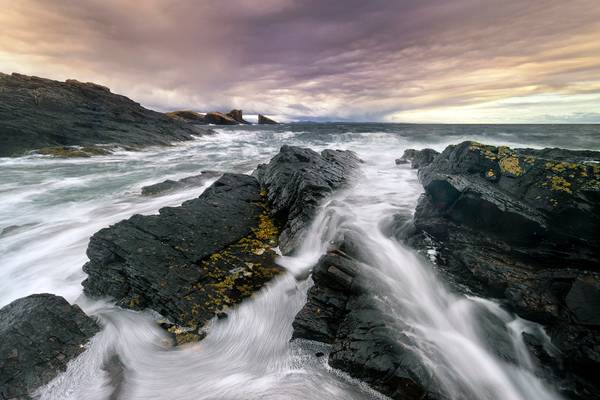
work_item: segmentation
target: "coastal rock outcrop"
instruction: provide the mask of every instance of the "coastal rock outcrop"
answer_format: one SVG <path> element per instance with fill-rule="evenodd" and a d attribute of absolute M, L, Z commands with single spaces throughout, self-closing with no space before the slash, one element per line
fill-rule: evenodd
<path fill-rule="evenodd" d="M 113 297 L 120 306 L 133 309 L 150 308 L 167 318 L 169 330 L 174 333 L 178 343 L 202 339 L 204 324 L 215 316 L 223 316 L 226 310 L 249 296 L 282 270 L 275 262 L 276 254 L 273 249 L 279 242 L 288 253 L 298 244 L 300 230 L 306 227 L 324 197 L 349 182 L 356 172 L 360 160 L 353 152 L 326 150 L 319 154 L 311 150 L 284 145 L 269 164 L 258 166 L 256 177 L 237 174 L 225 174 L 196 199 L 184 202 L 180 207 L 167 207 L 160 210 L 158 215 L 136 215 L 92 235 L 87 253 L 90 260 L 83 268 L 89 277 L 83 282 L 85 294 L 96 297 Z"/>
<path fill-rule="evenodd" d="M 353 151 L 325 150 L 319 153 L 309 149 L 284 145 L 276 156 L 267 164 L 260 164 L 254 174 L 266 190 L 273 217 L 283 226 L 279 240 L 279 246 L 284 254 L 288 254 L 297 248 L 302 239 L 302 235 L 314 216 L 317 208 L 322 199 L 351 181 L 357 172 L 360 160 Z"/>
<path fill-rule="evenodd" d="M 278 122 L 261 114 L 259 114 L 258 117 L 258 124 L 278 124 Z"/>
<path fill-rule="evenodd" d="M 143 196 L 153 196 L 166 193 L 177 190 L 196 186 L 200 186 L 212 179 L 222 175 L 222 172 L 212 171 L 204 171 L 200 174 L 186 177 L 176 181 L 168 179 L 162 182 L 142 187 L 141 192 Z"/>
<path fill-rule="evenodd" d="M 249 296 L 282 270 L 275 262 L 278 231 L 271 218 L 258 182 L 254 177 L 237 174 L 225 174 L 196 199 L 184 202 L 180 207 L 166 207 L 161 209 L 158 215 L 136 215 L 92 235 L 87 253 L 90 260 L 83 268 L 90 275 L 83 283 L 85 293 L 92 296 L 109 296 L 117 300 L 119 305 L 133 309 L 151 308 L 175 324 L 171 329 L 178 343 L 202 339 L 202 328 L 206 322 Z"/>
<path fill-rule="evenodd" d="M 426 166 L 432 163 L 435 158 L 440 153 L 435 150 L 427 148 L 421 150 L 409 149 L 405 150 L 401 158 L 395 160 L 396 165 L 406 164 L 410 163 L 412 169 L 418 169 Z"/>
<path fill-rule="evenodd" d="M 234 109 L 227 113 L 227 115 L 239 123 L 244 124 L 250 124 L 248 121 L 244 120 L 242 110 L 236 109 Z"/>
<path fill-rule="evenodd" d="M 62 82 L 30 76 L 15 74 L 9 75 L 0 73 L 0 157 L 21 155 L 34 149 L 70 146 L 91 146 L 99 144 L 110 144 L 136 148 L 149 145 L 167 145 L 175 141 L 192 139 L 194 135 L 208 134 L 210 130 L 170 118 L 164 114 L 149 110 L 124 96 L 111 93 L 108 88 L 92 83 L 84 83 L 73 80 Z"/>
<path fill-rule="evenodd" d="M 415 230 L 402 237 L 410 244 L 424 250 L 433 246 L 438 250 L 438 263 L 442 271 L 470 290 L 483 295 L 503 298 L 510 307 L 524 317 L 544 324 L 554 344 L 561 352 L 558 360 L 547 354 L 566 392 L 574 398 L 591 398 L 600 395 L 599 387 L 586 371 L 600 368 L 600 269 L 600 152 L 554 149 L 539 150 L 489 146 L 474 142 L 464 142 L 447 148 L 432 163 L 420 169 L 418 174 L 425 190 L 414 215 Z"/>
<path fill-rule="evenodd" d="M 403 400 L 424 399 L 428 392 L 426 388 L 432 387 L 430 374 L 412 352 L 406 349 L 410 347 L 410 341 L 397 326 L 397 322 L 385 310 L 372 293 L 368 277 L 361 272 L 360 254 L 352 253 L 357 247 L 350 244 L 358 238 L 345 238 L 338 244 L 333 245 L 329 252 L 319 260 L 318 264 L 314 267 L 312 277 L 314 284 L 309 290 L 306 304 L 296 316 L 293 324 L 294 330 L 293 337 L 318 341 L 332 345 L 329 361 L 330 366 L 346 372 L 354 378 L 362 380 L 378 391 L 394 399 Z"/>
<path fill-rule="evenodd" d="M 85 350 L 85 343 L 101 329 L 93 319 L 85 315 L 78 306 L 69 304 L 64 298 L 50 294 L 35 294 L 14 301 L 0 309 L 0 399 L 29 399 L 35 390 L 49 382 L 61 372 L 66 370 L 67 363 Z"/>
<path fill-rule="evenodd" d="M 221 112 L 207 112 L 204 117 L 204 121 L 206 124 L 223 125 L 237 125 L 240 123 L 229 115 Z"/>
<path fill-rule="evenodd" d="M 205 115 L 194 111 L 186 110 L 182 110 L 180 111 L 176 111 L 164 113 L 168 116 L 174 119 L 182 120 L 190 123 L 201 124 L 205 124 Z"/>

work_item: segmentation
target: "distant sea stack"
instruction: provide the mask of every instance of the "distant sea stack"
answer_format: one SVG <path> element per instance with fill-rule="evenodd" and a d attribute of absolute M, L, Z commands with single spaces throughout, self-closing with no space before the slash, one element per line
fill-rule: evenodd
<path fill-rule="evenodd" d="M 150 110 L 124 96 L 112 93 L 108 88 L 92 83 L 85 83 L 74 80 L 63 82 L 15 73 L 11 75 L 0 73 L 0 153 L 0 157 L 17 156 L 36 149 L 71 146 L 116 145 L 131 148 L 138 148 L 150 145 L 167 145 L 175 141 L 192 139 L 194 136 L 211 133 L 210 129 L 192 125 L 181 119 L 170 118 L 165 114 Z M 51 154 L 50 150 L 46 149 L 46 153 Z"/>
<path fill-rule="evenodd" d="M 274 120 L 269 118 L 261 114 L 259 114 L 258 117 L 258 124 L 277 124 L 279 123 Z"/>
<path fill-rule="evenodd" d="M 242 110 L 236 109 L 232 110 L 226 115 L 232 118 L 239 123 L 244 124 L 250 124 L 249 122 L 243 119 L 243 115 Z"/>

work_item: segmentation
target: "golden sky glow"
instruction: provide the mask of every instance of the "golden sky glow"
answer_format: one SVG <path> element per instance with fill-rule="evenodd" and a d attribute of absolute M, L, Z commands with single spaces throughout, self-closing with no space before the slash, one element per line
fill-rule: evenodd
<path fill-rule="evenodd" d="M 262 112 L 288 119 L 365 120 L 407 122 L 600 122 L 600 3 L 596 0 L 477 1 L 473 0 L 364 1 L 352 0 L 325 2 L 318 0 L 143 1 L 109 0 L 64 1 L 0 0 L 0 71 L 30 74 L 62 80 L 71 78 L 103 84 L 151 108 L 166 110 L 185 108 L 201 110 L 241 108 L 250 113 Z"/>

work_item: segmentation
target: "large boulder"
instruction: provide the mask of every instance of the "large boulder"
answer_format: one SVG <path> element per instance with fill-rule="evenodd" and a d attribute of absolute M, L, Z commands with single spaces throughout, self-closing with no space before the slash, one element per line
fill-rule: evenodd
<path fill-rule="evenodd" d="M 425 192 L 417 207 L 414 218 L 415 230 L 403 238 L 424 251 L 432 246 L 438 249 L 437 261 L 443 271 L 463 287 L 480 294 L 504 298 L 507 304 L 524 317 L 545 324 L 555 344 L 562 351 L 563 359 L 551 363 L 564 366 L 559 374 L 566 378 L 565 389 L 582 398 L 600 395 L 600 390 L 584 371 L 600 368 L 600 309 L 597 302 L 600 297 L 600 163 L 600 153 L 589 151 L 515 149 L 484 145 L 473 141 L 447 147 L 431 164 L 418 170 Z"/>
<path fill-rule="evenodd" d="M 50 294 L 35 294 L 14 301 L 0 309 L 0 399 L 29 399 L 35 390 L 49 382 L 67 367 L 67 363 L 85 350 L 85 345 L 92 336 L 98 332 L 100 328 L 94 320 L 84 314 L 78 306 L 69 304 L 64 298 Z"/>
<path fill-rule="evenodd" d="M 212 132 L 210 130 L 170 118 L 164 114 L 147 109 L 124 96 L 111 93 L 108 88 L 91 83 L 84 83 L 72 80 L 61 82 L 36 77 L 17 74 L 8 75 L 0 73 L 0 157 L 5 156 L 21 155 L 29 151 L 42 148 L 72 146 L 89 146 L 99 144 L 110 144 L 136 148 L 149 145 L 166 145 L 175 141 L 192 139 L 194 135 L 199 135 Z"/>
<path fill-rule="evenodd" d="M 318 207 L 323 199 L 334 191 L 349 183 L 357 172 L 360 161 L 356 154 L 350 151 L 328 150 L 318 153 L 309 149 L 284 145 L 278 154 L 267 164 L 259 165 L 255 174 L 265 189 L 274 218 L 283 226 L 279 241 L 280 248 L 284 254 L 289 254 L 298 247 L 305 229 L 312 220 Z"/>
<path fill-rule="evenodd" d="M 258 117 L 258 124 L 278 124 L 278 122 L 261 114 L 259 114 Z"/>
<path fill-rule="evenodd" d="M 158 215 L 136 215 L 92 235 L 87 253 L 90 260 L 83 268 L 89 277 L 83 282 L 85 293 L 93 297 L 106 296 L 114 298 L 120 306 L 133 309 L 151 308 L 175 324 L 172 328 L 178 343 L 200 339 L 203 334 L 202 328 L 207 321 L 248 297 L 282 270 L 275 263 L 278 231 L 272 221 L 258 182 L 254 177 L 237 174 L 225 174 L 196 199 L 184 202 L 180 207 L 167 207 L 160 210 Z"/>

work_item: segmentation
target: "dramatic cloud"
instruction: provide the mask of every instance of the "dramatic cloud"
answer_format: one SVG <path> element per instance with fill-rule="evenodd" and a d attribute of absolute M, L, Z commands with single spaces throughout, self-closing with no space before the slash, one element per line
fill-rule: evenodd
<path fill-rule="evenodd" d="M 73 78 L 101 83 L 150 107 L 162 110 L 189 108 L 199 110 L 241 108 L 251 113 L 263 112 L 292 119 L 311 118 L 421 122 L 485 122 L 570 121 L 597 118 L 600 89 L 600 7 L 597 0 L 554 1 L 550 0 L 451 0 L 339 0 L 220 0 L 189 1 L 65 0 L 0 0 L 0 71 L 14 71 L 59 79 Z"/>

